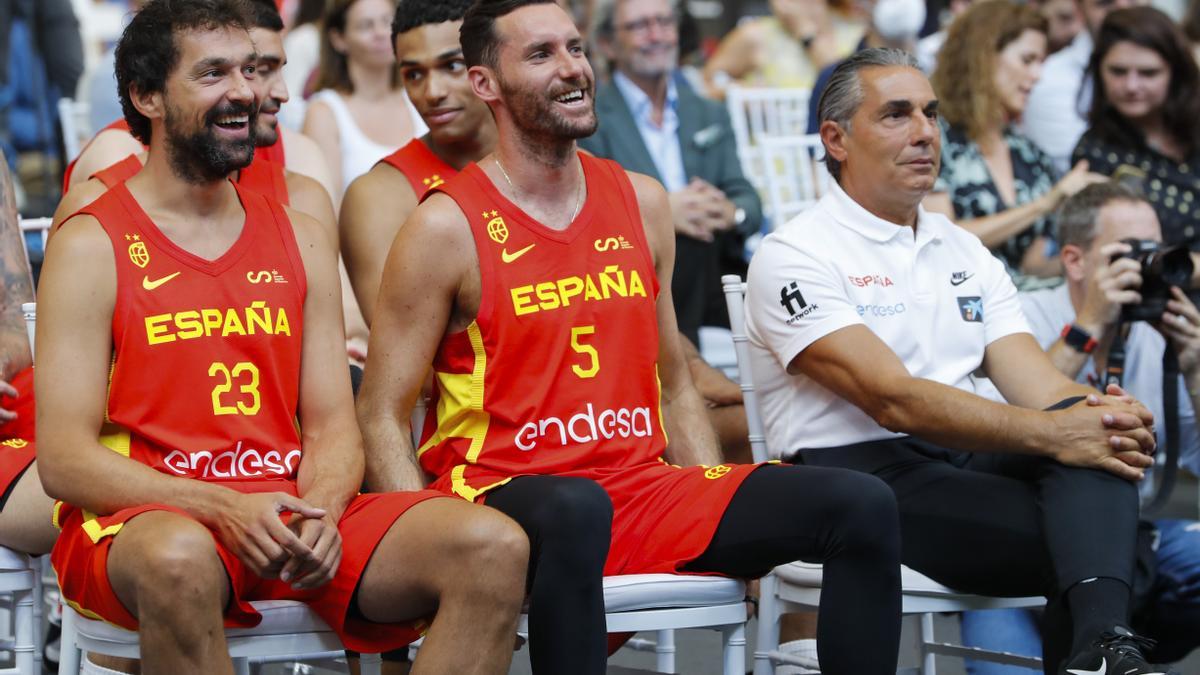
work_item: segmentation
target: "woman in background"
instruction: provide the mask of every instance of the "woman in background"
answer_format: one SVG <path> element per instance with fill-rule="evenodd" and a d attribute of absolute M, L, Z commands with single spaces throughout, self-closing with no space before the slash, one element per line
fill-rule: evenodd
<path fill-rule="evenodd" d="M 316 93 L 310 98 L 303 131 L 319 143 L 334 174 L 338 192 L 333 198 L 337 207 L 346 188 L 353 179 L 366 172 L 379 160 L 427 130 L 408 101 L 400 81 L 391 40 L 391 25 L 396 8 L 393 0 L 335 0 L 325 18 Z"/>
<path fill-rule="evenodd" d="M 1089 127 L 1075 149 L 1073 159 L 1089 161 L 1096 170 L 1136 184 L 1155 208 L 1167 243 L 1196 239 L 1200 206 L 1200 74 L 1187 39 L 1170 18 L 1149 6 L 1112 11 L 1100 26 L 1088 72 L 1095 92 L 1089 118 Z"/>
<path fill-rule="evenodd" d="M 923 204 L 929 210 L 944 213 L 961 226 L 977 235 L 1016 275 L 1055 276 L 1059 267 L 1052 242 L 1052 214 L 1062 200 L 1089 184 L 1105 178 L 1088 172 L 1087 162 L 1081 162 L 1060 180 L 1049 157 L 1013 127 L 1023 112 L 1031 89 L 1039 78 L 1047 47 L 1047 22 L 1035 8 L 1007 0 L 988 0 L 973 5 L 951 24 L 931 82 L 939 99 L 939 112 L 942 129 L 941 166 L 938 182 Z"/>

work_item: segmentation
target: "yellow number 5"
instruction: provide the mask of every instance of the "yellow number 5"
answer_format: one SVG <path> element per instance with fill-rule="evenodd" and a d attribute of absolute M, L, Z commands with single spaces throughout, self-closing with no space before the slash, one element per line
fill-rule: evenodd
<path fill-rule="evenodd" d="M 261 406 L 261 400 L 258 388 L 260 379 L 259 371 L 253 363 L 245 362 L 236 363 L 231 371 L 223 362 L 213 362 L 208 371 L 208 377 L 218 377 L 222 379 L 214 388 L 211 395 L 213 405 L 214 415 L 226 415 L 233 414 L 254 415 L 258 413 Z M 238 379 L 243 375 L 249 375 L 249 382 L 239 383 L 239 391 L 243 394 L 249 396 L 249 405 L 245 401 L 245 395 L 233 405 L 227 405 L 222 402 L 222 397 L 232 391 L 234 380 Z"/>
<path fill-rule="evenodd" d="M 591 364 L 585 368 L 578 365 L 572 365 L 572 372 L 581 378 L 586 379 L 594 377 L 600 370 L 598 352 L 593 346 L 580 343 L 579 339 L 581 335 L 591 335 L 595 333 L 595 326 L 580 326 L 571 328 L 571 345 L 573 350 L 585 356 Z"/>

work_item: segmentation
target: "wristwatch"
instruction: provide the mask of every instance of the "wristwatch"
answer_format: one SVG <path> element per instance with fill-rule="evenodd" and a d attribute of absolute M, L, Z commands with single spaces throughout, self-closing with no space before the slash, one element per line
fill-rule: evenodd
<path fill-rule="evenodd" d="M 1075 324 L 1071 323 L 1064 326 L 1061 336 L 1065 344 L 1082 353 L 1089 354 L 1093 352 L 1099 342 L 1088 332 Z"/>

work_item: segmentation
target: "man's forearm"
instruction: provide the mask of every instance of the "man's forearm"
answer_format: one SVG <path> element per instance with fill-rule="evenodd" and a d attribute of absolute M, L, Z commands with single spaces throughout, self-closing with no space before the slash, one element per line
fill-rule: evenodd
<path fill-rule="evenodd" d="M 387 492 L 419 490 L 425 486 L 425 476 L 416 459 L 409 425 L 402 422 L 396 417 L 387 414 L 377 417 L 360 417 L 366 455 L 366 483 L 371 492 Z"/>
<path fill-rule="evenodd" d="M 350 501 L 362 487 L 365 462 L 362 447 L 352 441 L 359 438 L 357 428 L 347 429 L 328 429 L 316 435 L 306 432 L 302 440 L 303 455 L 299 469 L 297 485 L 298 496 L 313 506 L 323 509 L 337 522 Z"/>
<path fill-rule="evenodd" d="M 1089 355 L 1067 345 L 1061 337 L 1048 348 L 1047 353 L 1055 368 L 1072 379 L 1077 378 L 1080 372 L 1089 359 Z"/>
<path fill-rule="evenodd" d="M 32 361 L 21 305 L 34 300 L 33 285 L 25 252 L 24 239 L 20 231 L 11 177 L 3 153 L 0 153 L 0 380 L 7 381 L 17 372 L 29 366 Z"/>
<path fill-rule="evenodd" d="M 694 387 L 688 386 L 675 397 L 671 399 L 664 398 L 664 416 L 669 443 L 665 453 L 670 463 L 682 466 L 692 466 L 696 465 L 715 466 L 723 462 L 717 438 L 709 420 L 706 407 Z"/>

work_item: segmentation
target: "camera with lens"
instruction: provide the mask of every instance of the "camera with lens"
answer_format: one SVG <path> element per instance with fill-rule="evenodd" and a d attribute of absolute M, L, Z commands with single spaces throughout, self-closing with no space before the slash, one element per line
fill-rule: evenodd
<path fill-rule="evenodd" d="M 1125 322 L 1140 321 L 1157 322 L 1166 310 L 1167 303 L 1171 296 L 1171 287 L 1189 288 L 1194 269 L 1189 249 L 1185 246 L 1167 246 L 1161 242 L 1150 240 L 1127 239 L 1121 240 L 1132 248 L 1130 252 L 1114 256 L 1113 261 L 1122 258 L 1132 258 L 1140 263 L 1142 282 L 1139 291 L 1142 298 L 1140 303 L 1123 305 L 1121 320 Z"/>

